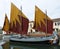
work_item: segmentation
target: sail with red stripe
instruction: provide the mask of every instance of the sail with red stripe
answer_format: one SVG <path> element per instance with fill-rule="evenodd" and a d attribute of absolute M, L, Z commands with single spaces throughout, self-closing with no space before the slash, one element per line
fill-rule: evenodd
<path fill-rule="evenodd" d="M 36 6 L 35 7 L 35 18 L 34 29 L 38 31 L 44 32 L 47 33 L 45 32 L 52 34 L 53 32 L 53 21 L 44 13 Z M 46 23 L 46 21 L 47 21 L 47 22 Z M 47 30 L 46 31 L 46 29 L 47 29 Z"/>
<path fill-rule="evenodd" d="M 2 30 L 6 32 L 6 34 L 9 34 L 9 21 L 7 15 L 5 13 L 5 17 L 4 24 Z"/>
<path fill-rule="evenodd" d="M 26 16 L 23 14 L 21 10 L 18 9 L 13 3 L 11 3 L 11 15 L 10 15 L 10 31 L 15 33 L 19 33 L 19 34 L 27 34 L 27 30 L 28 30 L 28 23 L 29 23 L 29 21 Z M 22 13 L 22 14 L 21 13 Z"/>

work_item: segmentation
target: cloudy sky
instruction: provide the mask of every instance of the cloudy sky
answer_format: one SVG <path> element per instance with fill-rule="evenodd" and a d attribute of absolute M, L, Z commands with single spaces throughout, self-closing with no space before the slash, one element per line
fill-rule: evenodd
<path fill-rule="evenodd" d="M 29 20 L 34 20 L 35 13 L 34 15 L 35 9 L 34 10 L 36 4 L 44 13 L 47 8 L 47 14 L 50 18 L 54 19 L 52 18 L 60 18 L 60 0 L 0 0 L 0 26 L 3 26 L 5 16 L 5 12 L 7 14 L 9 21 L 10 19 L 10 14 L 11 2 L 13 2 L 20 10 L 22 4 L 22 10 L 26 16 L 27 16 Z"/>

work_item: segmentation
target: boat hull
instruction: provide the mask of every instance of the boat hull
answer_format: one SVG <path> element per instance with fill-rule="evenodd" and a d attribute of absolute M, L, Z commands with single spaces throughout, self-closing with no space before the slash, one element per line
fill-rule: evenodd
<path fill-rule="evenodd" d="M 39 44 L 37 45 L 42 44 L 52 44 L 50 45 L 56 44 L 54 45 L 59 44 L 59 40 L 58 38 L 54 44 L 53 41 L 54 43 L 54 38 L 53 40 L 52 36 L 48 37 L 18 37 L 20 38 L 16 37 L 12 37 L 10 38 L 10 42 L 19 43 L 17 44 L 22 43 L 23 44 L 27 44 L 32 45 L 30 44 L 34 45 Z"/>
<path fill-rule="evenodd" d="M 21 45 L 28 46 L 32 45 L 30 46 L 34 46 L 39 45 L 37 46 L 41 45 L 59 45 L 59 40 L 54 44 L 52 42 L 52 44 L 48 41 L 50 40 L 42 41 L 36 42 L 38 41 L 34 42 L 28 42 L 18 41 L 10 40 L 10 44 L 17 45 L 15 44 Z"/>
<path fill-rule="evenodd" d="M 20 44 L 31 45 L 39 45 L 46 44 L 50 44 L 49 41 L 50 40 L 42 41 L 38 41 L 32 42 L 20 41 L 10 40 L 10 43 L 15 43 Z"/>

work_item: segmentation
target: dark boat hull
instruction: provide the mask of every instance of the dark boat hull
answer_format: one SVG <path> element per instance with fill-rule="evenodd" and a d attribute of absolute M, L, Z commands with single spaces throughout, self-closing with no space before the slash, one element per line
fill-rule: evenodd
<path fill-rule="evenodd" d="M 59 39 L 56 40 L 56 43 L 53 43 L 53 40 L 43 40 L 41 41 L 42 40 L 37 41 L 39 40 L 34 40 L 34 42 L 31 38 L 31 40 L 26 40 L 30 38 L 25 39 L 24 37 L 25 41 L 24 40 L 20 40 L 17 38 L 18 39 L 11 38 L 10 41 L 10 43 L 15 43 L 19 44 L 20 42 L 20 44 L 31 45 L 38 45 L 45 44 L 54 45 L 58 45 L 59 43 Z M 40 39 L 39 37 L 38 39 Z M 21 37 L 21 39 L 22 39 L 22 38 Z M 34 37 L 34 39 L 35 39 L 35 38 Z"/>
<path fill-rule="evenodd" d="M 46 44 L 50 44 L 49 40 L 43 41 L 36 42 L 38 41 L 34 42 L 28 42 L 20 41 L 16 41 L 10 40 L 10 43 L 15 43 L 20 44 L 31 45 L 37 45 Z"/>
<path fill-rule="evenodd" d="M 16 44 L 25 45 L 23 46 L 28 45 L 36 45 L 34 46 L 38 45 L 58 45 L 59 44 L 59 40 L 58 39 L 57 43 L 53 44 L 54 43 L 51 44 L 49 41 L 49 40 L 36 42 L 28 42 L 18 41 L 10 40 L 10 43 L 12 43 L 16 45 Z"/>

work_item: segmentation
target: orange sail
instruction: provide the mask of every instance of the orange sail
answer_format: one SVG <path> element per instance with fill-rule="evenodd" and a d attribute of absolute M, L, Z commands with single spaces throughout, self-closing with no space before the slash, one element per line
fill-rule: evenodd
<path fill-rule="evenodd" d="M 29 21 L 25 15 L 12 3 L 11 4 L 11 10 L 10 23 L 10 31 L 16 33 L 23 34 L 27 34 L 28 27 L 28 23 Z M 22 13 L 22 14 L 21 15 L 21 13 Z"/>
<path fill-rule="evenodd" d="M 53 21 L 44 13 L 36 6 L 35 7 L 35 21 L 34 26 L 35 30 L 43 32 L 47 33 L 45 32 L 52 34 L 53 32 Z M 47 31 L 46 29 L 47 27 Z M 46 23 L 46 21 L 47 21 L 47 22 Z"/>
<path fill-rule="evenodd" d="M 8 35 L 9 33 L 9 21 L 6 14 L 5 15 L 5 19 L 4 24 L 2 30 L 6 32 Z"/>

